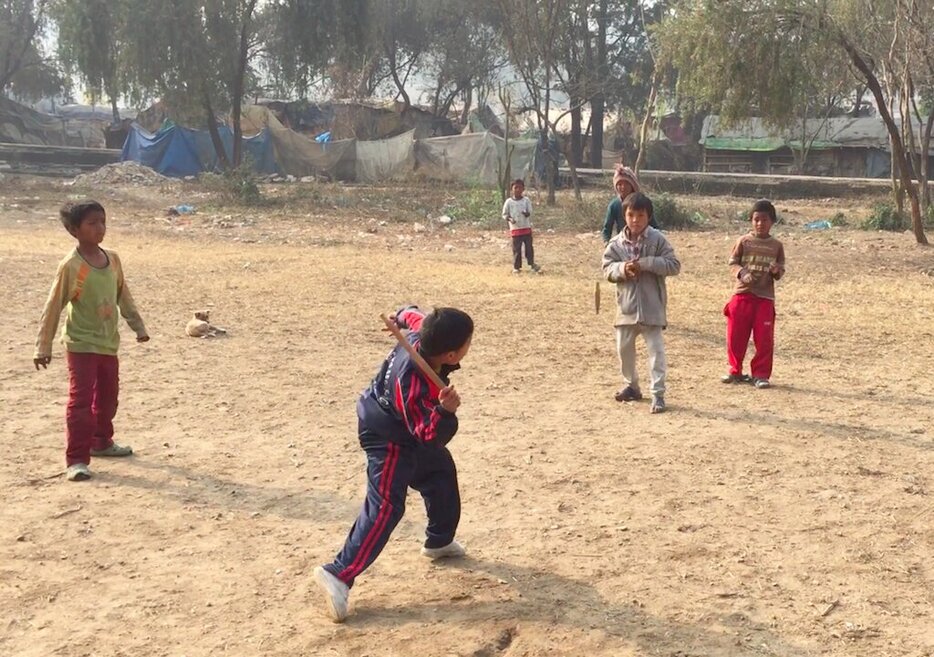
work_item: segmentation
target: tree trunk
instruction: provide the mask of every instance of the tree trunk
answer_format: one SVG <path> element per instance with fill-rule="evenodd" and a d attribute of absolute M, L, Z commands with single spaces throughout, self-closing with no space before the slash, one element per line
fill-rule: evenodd
<path fill-rule="evenodd" d="M 913 232 L 917 243 L 926 245 L 928 242 L 924 231 L 923 218 L 921 214 L 918 189 L 911 177 L 911 170 L 900 134 L 899 128 L 889 111 L 885 101 L 884 94 L 878 79 L 869 65 L 865 62 L 860 54 L 843 35 L 838 35 L 838 39 L 856 68 L 861 72 L 876 101 L 878 111 L 888 130 L 892 145 L 893 157 L 897 162 L 902 184 L 910 199 Z"/>
<path fill-rule="evenodd" d="M 573 167 L 579 166 L 583 160 L 583 147 L 582 132 L 581 128 L 582 124 L 582 116 L 580 104 L 577 99 L 572 97 L 569 100 L 570 105 L 575 108 L 570 111 L 571 126 L 570 143 L 568 154 L 567 154 L 569 165 Z"/>
<path fill-rule="evenodd" d="M 808 144 L 807 133 L 807 123 L 808 107 L 806 102 L 801 122 L 800 145 L 798 149 L 792 149 L 796 156 L 797 161 L 795 165 L 796 171 L 799 175 L 804 175 L 808 153 L 807 142 Z"/>
<path fill-rule="evenodd" d="M 447 118 L 456 97 L 462 94 L 463 86 L 457 85 L 454 90 L 444 99 L 442 104 L 439 98 L 439 105 L 435 110 L 434 115 L 440 118 Z"/>
<path fill-rule="evenodd" d="M 592 168 L 598 169 L 602 168 L 603 163 L 604 137 L 605 101 L 603 94 L 598 94 L 590 100 L 591 114 L 590 164 Z"/>
<path fill-rule="evenodd" d="M 244 96 L 245 78 L 249 55 L 249 46 L 252 20 L 257 0 L 250 0 L 244 9 L 240 35 L 236 78 L 233 82 L 231 93 L 232 105 L 231 119 L 233 131 L 232 162 L 234 167 L 239 167 L 242 161 L 242 126 L 241 122 L 242 108 L 242 101 Z"/>
<path fill-rule="evenodd" d="M 568 165 L 570 170 L 575 199 L 578 201 L 582 200 L 581 186 L 574 158 L 569 152 L 568 155 Z"/>
<path fill-rule="evenodd" d="M 891 152 L 890 161 L 892 192 L 897 211 L 900 213 L 904 212 L 904 194 L 902 189 L 901 178 L 898 162 L 894 153 L 894 148 L 890 137 L 890 148 Z"/>
<path fill-rule="evenodd" d="M 410 98 L 405 89 L 405 85 L 398 75 L 398 68 L 395 51 L 387 45 L 386 50 L 387 58 L 389 62 L 390 74 L 398 90 L 398 95 L 403 98 L 403 107 L 401 115 L 405 117 L 411 105 Z"/>
<path fill-rule="evenodd" d="M 113 124 L 117 125 L 121 123 L 121 119 L 119 110 L 118 106 L 117 97 L 111 94 L 109 98 L 112 110 Z"/>
<path fill-rule="evenodd" d="M 366 60 L 360 72 L 358 82 L 353 92 L 354 99 L 366 98 L 372 95 L 373 91 L 373 87 L 372 80 L 380 61 L 379 57 L 370 52 L 370 57 Z"/>
<path fill-rule="evenodd" d="M 514 149 L 510 139 L 511 117 L 511 111 L 512 105 L 511 98 L 506 90 L 501 86 L 498 91 L 500 102 L 504 110 L 504 149 L 506 157 L 506 161 L 500 165 L 499 176 L 498 180 L 501 199 L 501 203 L 504 203 L 508 195 L 509 183 L 511 176 L 511 159 Z"/>
<path fill-rule="evenodd" d="M 591 110 L 591 138 L 590 161 L 591 166 L 598 169 L 602 168 L 602 154 L 604 147 L 604 131 L 605 109 L 606 102 L 603 88 L 609 76 L 607 70 L 607 46 L 606 41 L 608 25 L 608 0 L 600 0 L 597 17 L 597 54 L 596 69 L 597 83 L 600 87 L 600 91 L 593 96 L 590 102 Z"/>
<path fill-rule="evenodd" d="M 640 140 L 639 149 L 634 168 L 636 174 L 638 175 L 645 161 L 647 154 L 647 147 L 648 135 L 652 117 L 654 113 L 659 79 L 659 71 L 657 67 L 653 75 L 649 98 L 647 102 L 646 111 L 640 130 Z"/>
<path fill-rule="evenodd" d="M 443 84 L 442 78 L 438 78 L 433 96 L 432 107 L 432 112 L 435 116 L 439 116 L 440 101 L 442 90 Z"/>
<path fill-rule="evenodd" d="M 928 115 L 921 144 L 921 166 L 920 179 L 921 189 L 920 200 L 922 208 L 922 214 L 925 218 L 931 203 L 929 184 L 929 177 L 930 151 L 932 136 L 932 131 L 934 131 L 934 111 Z"/>
<path fill-rule="evenodd" d="M 464 105 L 461 113 L 460 120 L 461 125 L 467 126 L 470 112 L 472 108 L 473 89 L 472 85 L 467 87 L 464 93 Z"/>
<path fill-rule="evenodd" d="M 556 201 L 555 192 L 555 177 L 557 166 L 558 165 L 554 162 L 555 158 L 549 143 L 549 131 L 547 127 L 539 130 L 540 149 L 542 150 L 544 161 L 543 166 L 545 178 L 546 194 L 546 205 L 550 207 L 555 205 Z"/>
<path fill-rule="evenodd" d="M 207 119 L 207 127 L 218 159 L 218 163 L 222 169 L 226 171 L 230 169 L 230 163 L 221 137 L 217 125 L 217 121 L 206 82 L 202 86 L 203 100 L 203 106 Z"/>
<path fill-rule="evenodd" d="M 550 146 L 548 132 L 549 134 L 549 123 L 551 83 L 551 78 L 550 76 L 551 68 L 550 64 L 546 62 L 544 113 L 541 120 L 542 124 L 545 153 L 546 153 L 546 174 L 547 178 L 546 185 L 547 190 L 546 205 L 552 208 L 556 203 L 556 187 L 558 168 L 557 158 Z"/>

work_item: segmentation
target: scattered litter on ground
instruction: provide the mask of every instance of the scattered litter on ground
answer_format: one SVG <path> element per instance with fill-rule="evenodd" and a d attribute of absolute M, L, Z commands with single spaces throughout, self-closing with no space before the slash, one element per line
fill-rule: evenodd
<path fill-rule="evenodd" d="M 173 206 L 166 210 L 166 215 L 171 217 L 172 216 L 179 216 L 183 215 L 192 214 L 196 212 L 196 208 L 194 206 L 183 204 L 179 205 Z"/>

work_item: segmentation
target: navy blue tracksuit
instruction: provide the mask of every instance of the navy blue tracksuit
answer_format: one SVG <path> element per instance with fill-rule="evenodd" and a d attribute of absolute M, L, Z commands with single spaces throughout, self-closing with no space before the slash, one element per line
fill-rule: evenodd
<path fill-rule="evenodd" d="M 359 439 L 367 457 L 367 492 L 363 507 L 337 557 L 324 568 L 349 586 L 379 555 L 404 513 L 407 491 L 410 486 L 421 493 L 425 503 L 428 519 L 425 546 L 429 548 L 443 547 L 453 540 L 460 516 L 460 501 L 455 464 L 446 444 L 452 439 L 458 428 L 457 416 L 445 410 L 438 403 L 439 389 L 424 376 L 401 345 L 397 345 L 385 361 L 371 384 L 358 400 Z M 397 313 L 396 320 L 400 327 L 410 329 L 407 339 L 418 350 L 418 329 L 424 316 L 417 308 L 408 308 Z M 449 374 L 460 366 L 445 366 L 439 376 L 447 383 Z"/>

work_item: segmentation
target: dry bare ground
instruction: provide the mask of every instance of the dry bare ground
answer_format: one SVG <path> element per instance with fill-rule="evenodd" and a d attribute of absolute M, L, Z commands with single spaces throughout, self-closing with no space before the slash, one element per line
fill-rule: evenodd
<path fill-rule="evenodd" d="M 934 652 L 934 435 L 931 386 L 934 381 L 934 257 L 905 236 L 844 230 L 804 233 L 799 223 L 853 207 L 837 200 L 781 203 L 794 224 L 776 229 L 788 252 L 790 274 L 780 285 L 775 387 L 767 392 L 717 382 L 725 367 L 723 306 L 731 291 L 724 259 L 742 227 L 725 220 L 748 199 L 691 199 L 717 219 L 709 230 L 670 234 L 684 269 L 670 284 L 669 414 L 652 417 L 646 403 L 618 404 L 609 284 L 603 284 L 604 311 L 596 316 L 591 298 L 602 246 L 596 235 L 547 230 L 547 218 L 539 219 L 536 245 L 546 276 L 511 276 L 505 236 L 456 222 L 447 228 L 426 222 L 423 233 L 392 218 L 406 191 L 369 190 L 370 204 L 295 203 L 272 210 L 207 208 L 189 217 L 163 219 L 163 206 L 186 201 L 191 189 L 97 190 L 109 211 L 107 246 L 119 251 L 153 339 L 143 346 L 124 339 L 118 439 L 135 447 L 132 459 L 93 461 L 94 480 L 79 485 L 63 481 L 63 417 L 67 382 L 59 345 L 49 371 L 35 372 L 30 359 L 36 324 L 56 264 L 72 244 L 54 218 L 57 204 L 75 191 L 48 183 L 9 178 L 0 191 L 0 270 L 3 274 L 0 464 L 0 654 L 13 656 L 260 655 L 444 656 L 621 655 L 931 656 Z M 437 566 L 418 556 L 424 513 L 417 495 L 385 552 L 352 590 L 352 617 L 340 627 L 326 620 L 309 571 L 336 553 L 362 501 L 364 460 L 356 444 L 354 402 L 390 347 L 377 315 L 406 302 L 455 305 L 470 311 L 478 325 L 473 347 L 455 381 L 463 396 L 460 432 L 451 446 L 459 467 L 464 507 L 460 535 L 470 558 Z M 191 311 L 204 307 L 231 333 L 226 339 L 196 340 L 183 334 Z"/>

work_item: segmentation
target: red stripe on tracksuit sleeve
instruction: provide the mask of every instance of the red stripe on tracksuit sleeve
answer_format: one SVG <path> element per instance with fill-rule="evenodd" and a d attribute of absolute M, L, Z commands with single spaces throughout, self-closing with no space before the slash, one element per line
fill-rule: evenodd
<path fill-rule="evenodd" d="M 405 408 L 401 409 L 409 431 L 419 440 L 424 443 L 430 443 L 437 438 L 437 426 L 441 419 L 441 414 L 437 409 L 437 389 L 429 383 L 424 382 L 419 374 L 413 371 L 408 380 L 409 395 L 404 395 L 405 401 Z"/>
<path fill-rule="evenodd" d="M 401 381 L 397 378 L 395 388 L 395 404 L 398 410 L 402 415 L 405 423 L 408 428 L 409 424 L 409 420 Z"/>
<path fill-rule="evenodd" d="M 418 331 L 425 316 L 426 315 L 419 310 L 414 308 L 408 308 L 403 310 L 396 315 L 397 324 L 413 331 Z"/>
<path fill-rule="evenodd" d="M 422 383 L 420 377 L 414 372 L 410 372 L 410 387 L 409 394 L 406 400 L 406 414 L 409 419 L 407 423 L 409 429 L 411 433 L 420 439 L 419 428 L 422 423 L 422 409 L 419 402 L 421 394 Z"/>

